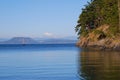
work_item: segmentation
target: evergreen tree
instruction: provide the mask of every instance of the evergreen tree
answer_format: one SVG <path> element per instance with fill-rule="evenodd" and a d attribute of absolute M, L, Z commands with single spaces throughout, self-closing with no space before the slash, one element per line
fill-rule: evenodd
<path fill-rule="evenodd" d="M 119 20 L 120 16 L 119 18 L 120 12 L 118 16 L 118 1 L 120 1 L 120 0 L 90 0 L 92 1 L 87 3 L 89 4 L 85 5 L 85 8 L 82 9 L 82 12 L 79 17 L 78 24 L 75 29 L 79 36 L 82 35 L 80 36 L 84 35 L 83 36 L 87 35 L 90 31 L 102 25 L 106 24 L 110 26 L 110 29 L 113 33 L 118 32 L 116 31 L 120 29 L 118 26 L 119 26 Z M 120 4 L 119 6 L 119 11 L 120 9 Z"/>

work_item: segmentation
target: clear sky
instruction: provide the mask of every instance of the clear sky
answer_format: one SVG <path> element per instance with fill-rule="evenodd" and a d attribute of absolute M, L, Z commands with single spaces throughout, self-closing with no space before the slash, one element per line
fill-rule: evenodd
<path fill-rule="evenodd" d="M 55 37 L 71 36 L 75 36 L 75 33 L 74 28 L 78 19 L 78 17 L 80 14 L 82 7 L 83 7 L 85 6 L 82 6 L 86 4 L 88 0 L 0 0 L 0 38 L 17 37 L 15 36 L 22 37 L 44 37 L 42 36 Z"/>

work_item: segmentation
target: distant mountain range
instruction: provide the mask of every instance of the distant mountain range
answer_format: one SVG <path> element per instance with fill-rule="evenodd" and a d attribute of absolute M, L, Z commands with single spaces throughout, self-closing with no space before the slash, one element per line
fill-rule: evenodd
<path fill-rule="evenodd" d="M 31 38 L 27 37 L 15 37 L 7 41 L 0 42 L 0 44 L 36 44 L 40 43 L 36 41 Z"/>
<path fill-rule="evenodd" d="M 76 43 L 77 40 L 69 39 L 53 39 L 55 38 L 47 39 L 35 40 L 31 38 L 27 37 L 15 37 L 11 39 L 6 41 L 1 41 L 0 44 L 56 44 L 69 43 Z"/>

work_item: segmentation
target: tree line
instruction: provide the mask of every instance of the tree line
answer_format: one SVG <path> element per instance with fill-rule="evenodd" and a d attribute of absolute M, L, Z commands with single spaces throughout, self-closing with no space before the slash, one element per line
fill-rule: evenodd
<path fill-rule="evenodd" d="M 76 27 L 75 28 L 75 29 L 78 34 L 78 36 L 82 35 L 86 36 L 88 33 L 96 28 L 101 26 L 102 25 L 106 24 L 110 26 L 109 28 L 111 32 L 111 34 L 114 34 L 120 31 L 120 25 L 119 27 L 120 23 L 119 25 L 120 22 L 119 20 L 120 16 L 119 18 L 120 13 L 119 15 L 120 5 L 120 1 L 118 0 L 90 0 L 92 1 L 88 2 L 82 10 L 82 12 L 79 17 L 79 19 L 77 23 L 78 23 Z"/>

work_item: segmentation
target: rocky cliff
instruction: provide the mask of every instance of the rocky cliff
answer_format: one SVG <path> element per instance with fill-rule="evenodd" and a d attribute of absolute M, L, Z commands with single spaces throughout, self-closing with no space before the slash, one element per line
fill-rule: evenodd
<path fill-rule="evenodd" d="M 115 35 L 112 35 L 109 29 L 109 25 L 103 25 L 89 32 L 87 36 L 80 36 L 80 38 L 78 42 L 77 41 L 77 46 L 85 48 L 88 48 L 100 50 L 120 50 L 120 34 L 119 33 Z"/>

